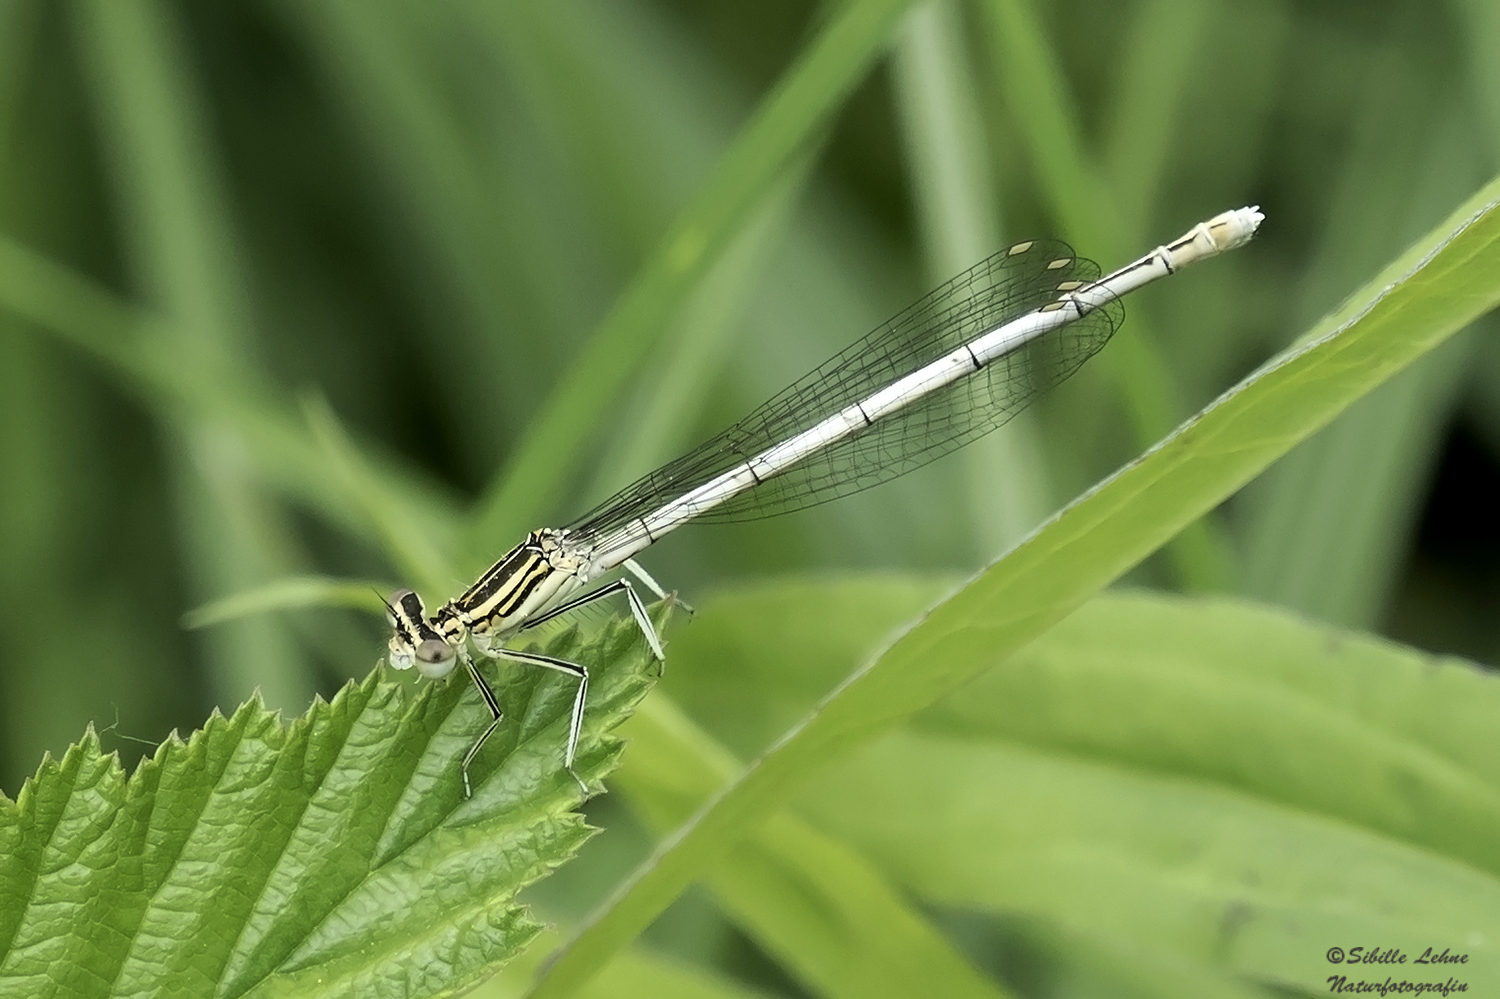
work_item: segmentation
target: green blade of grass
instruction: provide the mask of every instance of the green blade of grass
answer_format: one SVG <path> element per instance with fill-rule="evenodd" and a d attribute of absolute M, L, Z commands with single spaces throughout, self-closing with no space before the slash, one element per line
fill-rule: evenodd
<path fill-rule="evenodd" d="M 630 429 L 615 432 L 613 444 L 602 457 L 585 496 L 606 497 L 691 446 L 690 429 L 713 394 L 733 345 L 732 336 L 742 330 L 746 299 L 765 270 L 772 254 L 783 242 L 810 166 L 805 160 L 790 167 L 779 183 L 769 190 L 763 202 L 685 302 L 677 318 L 663 337 L 657 369 L 644 378 L 639 402 L 622 425 Z"/>
<path fill-rule="evenodd" d="M 136 282 L 175 323 L 158 328 L 178 355 L 228 370 L 243 364 L 254 335 L 247 292 L 238 263 L 230 215 L 206 126 L 206 103 L 188 61 L 178 25 L 167 6 L 149 2 L 128 6 L 79 0 L 75 20 L 100 132 L 110 156 L 111 176 L 127 221 L 123 236 Z M 176 504 L 175 519 L 189 575 L 201 597 L 242 589 L 289 569 L 299 558 L 289 524 L 242 463 L 234 458 L 236 431 L 225 426 L 177 425 L 169 453 Z M 258 686 L 275 707 L 300 708 L 312 694 L 311 676 L 300 646 L 279 620 L 257 619 L 236 622 L 231 633 L 212 636 L 210 662 L 218 697 L 233 704 Z"/>
<path fill-rule="evenodd" d="M 528 529 L 555 504 L 586 454 L 579 444 L 596 427 L 648 351 L 659 329 L 668 322 L 723 250 L 774 189 L 777 180 L 820 131 L 882 50 L 892 25 L 911 0 L 850 0 L 838 12 L 773 90 L 717 166 L 711 178 L 633 280 L 553 392 L 491 486 L 475 514 L 468 551 L 490 552 L 504 547 L 509 539 Z"/>
<path fill-rule="evenodd" d="M 208 603 L 185 614 L 182 620 L 183 627 L 190 629 L 202 628 L 254 614 L 313 607 L 337 607 L 363 610 L 378 614 L 384 611 L 382 594 L 390 592 L 393 588 L 389 582 L 338 579 L 321 576 L 297 576 L 285 578 Z"/>
<path fill-rule="evenodd" d="M 984 9 L 1000 78 L 1027 147 L 1046 202 L 1075 247 L 1113 268 L 1132 259 L 1145 235 L 1124 230 L 1121 213 L 1085 151 L 1081 128 L 1061 69 L 1027 0 L 985 0 Z M 1122 391 L 1134 440 L 1142 448 L 1168 431 L 1182 415 L 1179 395 L 1148 326 L 1133 306 L 1131 319 L 1105 356 Z M 1167 550 L 1182 582 L 1192 589 L 1224 589 L 1235 575 L 1230 545 L 1209 520 L 1185 529 Z"/>
<path fill-rule="evenodd" d="M 1180 113 L 1180 103 L 1188 88 L 1200 82 L 1193 74 L 1194 61 L 1201 57 L 1213 0 L 1149 0 L 1134 11 L 1107 120 L 1101 160 L 1122 219 L 1122 231 L 1132 234 L 1143 234 L 1151 218 L 1172 147 L 1172 138 Z"/>
<path fill-rule="evenodd" d="M 977 89 L 965 46 L 960 9 L 950 0 L 930 0 L 912 10 L 903 21 L 892 61 L 896 103 L 927 264 L 928 279 L 942 280 L 1001 248 L 999 215 L 977 99 Z"/>
<path fill-rule="evenodd" d="M 1113 245 L 1122 237 L 1115 207 L 1085 149 L 1081 124 L 1063 71 L 1030 4 L 1023 0 L 986 0 L 981 6 L 997 87 L 1015 119 L 1041 188 L 1039 193 L 1070 239 L 1085 243 L 1094 255 L 1123 256 L 1132 247 Z"/>
<path fill-rule="evenodd" d="M 758 823 L 782 805 L 806 776 L 833 758 L 848 752 L 996 664 L 1070 612 L 1358 399 L 1500 301 L 1500 180 L 1487 186 L 1295 344 L 1157 446 L 1069 507 L 957 595 L 941 605 L 874 662 L 851 676 L 810 715 L 662 846 L 585 926 L 533 993 L 544 998 L 568 995 Z"/>
<path fill-rule="evenodd" d="M 1329 620 L 1356 627 L 1373 627 L 1406 566 L 1400 544 L 1412 533 L 1431 470 L 1440 453 L 1440 435 L 1457 401 L 1476 340 L 1464 335 L 1382 387 L 1279 463 L 1246 497 L 1246 593 Z M 1377 267 L 1381 257 L 1429 224 L 1478 174 L 1467 116 L 1450 107 L 1442 93 L 1424 92 L 1396 59 L 1377 57 L 1364 67 L 1367 82 L 1354 147 L 1341 169 L 1325 214 L 1323 244 L 1300 285 L 1306 315 L 1336 299 L 1340 289 Z"/>
<path fill-rule="evenodd" d="M 209 358 L 206 364 L 246 364 L 254 336 L 250 304 L 221 173 L 216 165 L 205 97 L 188 59 L 183 32 L 166 5 L 145 3 L 128 8 L 92 0 L 78 0 L 76 22 L 79 45 L 86 57 L 98 124 L 125 219 L 123 234 L 133 275 L 147 300 L 175 321 L 156 332 L 172 338 L 180 352 Z"/>
<path fill-rule="evenodd" d="M 625 729 L 632 751 L 615 779 L 633 808 L 660 834 L 673 828 L 740 770 L 734 754 L 750 758 L 850 670 L 884 633 L 922 610 L 937 595 L 952 589 L 952 583 L 857 576 L 833 588 L 823 580 L 751 584 L 712 594 L 673 642 L 672 663 L 665 680 L 696 720 L 735 747 L 731 753 L 656 693 Z M 935 931 L 925 913 L 906 904 L 859 854 L 784 810 L 715 867 L 706 883 L 723 910 L 811 991 L 821 995 L 959 995 L 996 987 L 976 975 Z M 765 637 L 779 650 L 767 656 Z"/>
<path fill-rule="evenodd" d="M 896 96 L 905 154 L 910 170 L 930 282 L 938 283 L 1002 248 L 1003 240 L 974 77 L 963 35 L 961 12 L 952 0 L 939 0 L 914 9 L 904 21 L 893 61 Z M 1053 508 L 1036 424 L 1028 413 L 1019 413 L 997 432 L 963 449 L 970 495 L 969 516 L 973 552 L 979 562 L 991 559 L 1021 538 Z"/>
<path fill-rule="evenodd" d="M 669 695 L 693 720 L 742 759 L 753 759 L 806 714 L 845 677 L 935 603 L 956 590 L 962 579 L 890 573 L 868 573 L 853 575 L 794 576 L 750 581 L 719 588 L 699 604 L 692 625 L 674 638 L 672 666 L 657 693 Z M 768 645 L 781 651 L 774 655 L 763 654 Z"/>
<path fill-rule="evenodd" d="M 647 255 L 693 191 L 697 190 L 733 134 L 728 124 L 743 120 L 746 103 L 735 99 L 722 66 L 707 66 L 695 57 L 689 39 L 672 30 L 659 10 L 584 2 L 507 5 L 471 2 L 462 7 L 488 39 L 520 96 L 564 158 L 570 175 L 579 176 L 591 214 L 600 219 L 601 245 L 633 267 Z M 760 285 L 767 261 L 783 239 L 817 150 L 809 147 L 793 160 L 662 330 L 618 420 L 589 445 L 599 462 L 579 492 L 588 502 L 610 494 L 689 446 L 699 413 L 718 388 L 733 335 L 739 334 L 747 297 Z M 575 288 L 557 294 L 577 299 Z"/>
<path fill-rule="evenodd" d="M 658 8 L 580 0 L 504 5 L 469 0 L 458 7 L 481 33 L 517 94 L 579 184 L 581 196 L 600 225 L 600 242 L 611 257 L 633 268 L 651 251 L 709 173 L 748 111 L 724 65 L 704 65 L 691 40 Z M 557 294 L 577 293 L 560 287 Z"/>
<path fill-rule="evenodd" d="M 384 550 L 410 585 L 426 588 L 429 596 L 441 601 L 443 593 L 450 592 L 455 582 L 450 563 L 435 545 L 405 519 L 402 507 L 379 481 L 328 403 L 321 395 L 310 395 L 304 399 L 303 409 L 313 434 L 323 449 L 333 473 L 345 483 L 352 501 L 365 511 Z"/>
<path fill-rule="evenodd" d="M 1050 975 L 1074 974 L 1112 953 L 1110 978 L 1157 982 L 1145 995 L 1237 994 L 1236 969 L 1254 981 L 1300 974 L 1320 954 L 1284 928 L 1321 924 L 1333 938 L 1369 932 L 1407 942 L 1413 927 L 1490 940 L 1500 882 L 1488 832 L 1500 819 L 1500 757 L 1487 749 L 1500 711 L 1500 684 L 1465 663 L 1441 659 L 1245 602 L 1117 592 L 1099 595 L 1008 661 L 911 720 L 906 727 L 813 778 L 795 808 L 825 834 L 849 843 L 928 904 L 966 914 L 965 939 L 1006 934 L 1009 967 L 1051 963 Z M 936 581 L 897 577 L 764 581 L 722 592 L 701 605 L 693 627 L 679 634 L 668 679 L 674 699 L 750 756 L 799 716 L 891 626 L 915 614 L 938 590 Z M 1017 924 L 1066 930 L 1063 940 L 1016 940 Z M 1487 966 L 1495 950 L 1478 948 Z"/>
<path fill-rule="evenodd" d="M 636 948 L 620 955 L 583 993 L 585 999 L 768 999 L 767 993 L 744 986 L 722 974 L 641 948 Z M 555 928 L 540 933 L 533 944 L 497 975 L 468 994 L 471 999 L 520 999 L 537 966 L 562 939 Z"/>
<path fill-rule="evenodd" d="M 497 372 L 545 365 L 548 344 L 560 335 L 551 319 L 519 285 L 532 279 L 521 248 L 537 237 L 526 230 L 526 215 L 505 202 L 527 182 L 506 172 L 506 158 L 484 147 L 487 141 L 534 146 L 533 137 L 519 132 L 520 124 L 496 123 L 497 136 L 469 119 L 457 93 L 496 106 L 495 115 L 509 115 L 504 93 L 495 78 L 465 79 L 474 61 L 463 15 L 449 6 L 416 8 L 386 1 L 315 0 L 270 6 L 308 54 L 322 82 L 344 114 L 378 183 L 373 222 L 410 283 L 410 295 L 431 318 L 425 325 L 430 352 L 469 359 L 442 372 L 452 389 L 446 402 L 458 424 L 475 428 L 512 427 L 524 420 L 528 409 L 516 392 L 493 392 Z M 484 475 L 498 459 L 504 434 L 477 433 L 465 446 L 475 462 L 473 474 Z M 533 336 L 505 336 L 505 330 L 531 328 Z M 533 190 L 525 198 L 544 198 Z"/>
<path fill-rule="evenodd" d="M 173 349 L 163 321 L 122 300 L 69 269 L 0 234 L 0 305 L 95 358 L 155 412 L 186 425 L 221 423 L 235 427 L 257 471 L 273 488 L 317 511 L 355 536 L 370 536 L 372 525 L 363 510 L 351 501 L 346 484 L 328 465 L 326 454 L 292 406 L 250 372 L 201 363 Z M 443 542 L 458 516 L 455 498 L 390 459 L 377 454 L 366 457 L 389 502 L 400 504 L 402 522 Z"/>

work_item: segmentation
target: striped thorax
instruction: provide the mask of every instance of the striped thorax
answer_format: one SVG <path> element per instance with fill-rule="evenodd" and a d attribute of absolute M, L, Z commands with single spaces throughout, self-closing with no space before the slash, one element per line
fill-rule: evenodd
<path fill-rule="evenodd" d="M 499 560 L 463 593 L 440 608 L 434 617 L 434 624 L 455 642 L 467 634 L 484 646 L 512 634 L 528 621 L 587 582 L 589 562 L 569 544 L 566 531 L 545 528 L 531 532 L 526 539 Z"/>
<path fill-rule="evenodd" d="M 399 591 L 390 599 L 389 612 L 393 628 L 390 650 L 391 665 L 399 670 L 415 666 L 426 676 L 439 679 L 452 671 L 459 647 L 467 637 L 485 652 L 588 581 L 589 560 L 569 545 L 566 531 L 545 528 L 531 532 L 523 542 L 504 555 L 464 592 L 446 603 L 428 620 L 421 599 L 410 590 Z"/>

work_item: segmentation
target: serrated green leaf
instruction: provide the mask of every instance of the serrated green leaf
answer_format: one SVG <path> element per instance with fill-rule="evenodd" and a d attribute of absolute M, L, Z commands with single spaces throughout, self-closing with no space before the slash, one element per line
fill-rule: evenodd
<path fill-rule="evenodd" d="M 591 833 L 576 811 L 577 785 L 560 766 L 573 685 L 542 671 L 507 667 L 495 688 L 508 718 L 474 763 L 475 797 L 464 800 L 457 762 L 489 717 L 463 673 L 414 693 L 378 670 L 288 726 L 254 700 L 227 719 L 217 715 L 185 741 L 172 736 L 128 778 L 92 732 L 58 761 L 47 760 L 14 802 L 0 800 L 0 993 L 31 996 L 420 996 L 453 994 L 488 975 L 527 942 L 539 928 L 513 900 L 516 892 L 570 857 Z M 615 766 L 622 744 L 610 734 L 654 682 L 655 666 L 633 622 L 616 622 L 586 644 L 572 631 L 551 642 L 547 652 L 591 665 L 590 699 L 576 769 L 593 786 Z"/>
<path fill-rule="evenodd" d="M 536 990 L 539 996 L 565 996 L 654 918 L 676 895 L 788 798 L 802 777 L 887 730 L 1007 658 L 1229 495 L 1364 394 L 1500 301 L 1500 182 L 1492 182 L 1305 337 L 1161 443 L 1066 509 L 900 639 L 879 659 L 852 675 L 804 720 L 662 847 L 581 931 Z"/>

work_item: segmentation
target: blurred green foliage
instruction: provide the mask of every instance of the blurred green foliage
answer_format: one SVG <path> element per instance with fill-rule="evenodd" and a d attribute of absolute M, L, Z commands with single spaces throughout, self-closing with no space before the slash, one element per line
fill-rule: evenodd
<path fill-rule="evenodd" d="M 791 572 L 966 573 L 988 562 L 1071 496 L 1132 457 L 1335 306 L 1500 167 L 1500 6 L 1480 0 L 1444 4 L 1195 0 L 863 4 L 837 52 L 805 79 L 791 70 L 846 6 L 790 3 L 270 0 L 232 5 L 0 0 L 0 600 L 0 787 L 12 795 L 47 750 L 57 755 L 94 720 L 129 764 L 175 726 L 185 731 L 261 689 L 269 705 L 293 713 L 375 662 L 385 640 L 379 619 L 344 609 L 296 610 L 185 633 L 179 618 L 194 606 L 297 573 L 409 583 L 440 600 L 531 525 L 562 522 L 732 419 L 948 275 L 1011 240 L 1058 234 L 1110 268 L 1221 209 L 1259 202 L 1269 219 L 1251 247 L 1132 297 L 1126 328 L 1093 366 L 996 436 L 890 486 L 775 522 L 680 531 L 649 553 L 652 573 L 694 601 L 737 578 Z M 1139 570 L 1131 581 L 1170 590 L 1230 592 L 1491 662 L 1500 657 L 1500 537 L 1492 517 L 1500 452 L 1500 343 L 1488 318 L 1382 387 Z M 796 988 L 717 916 L 674 932 L 670 913 L 655 933 L 767 987 Z M 595 818 L 632 829 L 622 810 L 606 802 Z"/>

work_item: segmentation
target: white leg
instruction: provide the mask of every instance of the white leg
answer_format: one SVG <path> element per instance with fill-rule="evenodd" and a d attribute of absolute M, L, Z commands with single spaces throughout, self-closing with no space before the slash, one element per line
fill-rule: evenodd
<path fill-rule="evenodd" d="M 670 597 L 650 574 L 637 562 L 633 559 L 627 559 L 622 564 L 625 569 L 635 576 L 660 599 L 671 599 L 690 615 L 696 614 L 695 609 L 679 597 L 674 595 Z"/>
<path fill-rule="evenodd" d="M 465 799 L 473 798 L 469 770 L 470 765 L 488 739 L 501 723 L 503 715 L 496 696 L 482 677 L 468 652 L 460 646 L 458 654 L 486 706 L 492 715 L 492 720 L 464 756 L 461 766 Z"/>
<path fill-rule="evenodd" d="M 623 564 L 624 568 L 632 574 L 660 599 L 667 599 L 667 594 L 652 576 L 634 559 L 627 559 Z"/>
<path fill-rule="evenodd" d="M 621 591 L 625 592 L 631 613 L 656 658 L 660 661 L 665 659 L 660 641 L 643 603 L 628 580 L 620 579 L 597 590 L 584 594 L 526 622 L 522 630 L 529 630 L 578 608 Z"/>
<path fill-rule="evenodd" d="M 589 678 L 588 671 L 584 666 L 548 656 L 500 647 L 481 649 L 488 657 L 537 666 L 563 673 L 578 680 L 578 686 L 572 710 L 565 753 L 565 768 L 579 786 L 586 799 L 590 794 L 589 789 L 573 768 L 581 730 Z M 477 744 L 470 754 L 477 752 Z M 488 737 L 489 731 L 481 739 Z"/>

